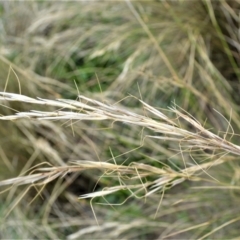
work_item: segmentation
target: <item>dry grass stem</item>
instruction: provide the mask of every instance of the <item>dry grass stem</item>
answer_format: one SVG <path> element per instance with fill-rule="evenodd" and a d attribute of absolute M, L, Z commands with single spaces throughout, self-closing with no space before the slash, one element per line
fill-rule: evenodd
<path fill-rule="evenodd" d="M 1 1 L 0 6 L 0 30 L 1 34 L 0 59 L 1 76 L 0 89 L 1 121 L 0 136 L 0 238 L 13 239 L 19 238 L 74 239 L 143 239 L 205 239 L 211 237 L 215 239 L 232 239 L 239 235 L 239 201 L 240 171 L 239 163 L 240 147 L 238 134 L 240 130 L 239 91 L 240 76 L 239 39 L 239 0 L 229 1 L 202 0 L 198 1 L 138 1 L 124 0 L 120 1 L 23 1 L 19 3 L 12 1 Z"/>
<path fill-rule="evenodd" d="M 1 92 L 0 99 L 4 101 L 19 101 L 34 104 L 47 105 L 62 108 L 59 110 L 48 112 L 41 111 L 19 112 L 14 115 L 4 116 L 0 117 L 1 120 L 14 120 L 24 118 L 42 120 L 85 120 L 98 121 L 109 120 L 114 122 L 117 121 L 127 124 L 136 125 L 151 130 L 154 135 L 147 135 L 144 137 L 159 139 L 170 142 L 178 142 L 182 157 L 188 151 L 195 164 L 192 166 L 186 166 L 182 169 L 174 170 L 169 167 L 158 168 L 147 164 L 133 162 L 127 166 L 114 164 L 105 162 L 83 161 L 76 161 L 68 164 L 68 166 L 58 166 L 46 168 L 37 168 L 31 172 L 29 176 L 22 176 L 0 182 L 0 186 L 9 185 L 14 185 L 16 186 L 25 184 L 44 185 L 52 181 L 57 178 L 62 177 L 69 173 L 83 171 L 81 170 L 99 169 L 103 171 L 105 176 L 118 176 L 120 185 L 107 188 L 99 192 L 91 193 L 80 196 L 84 198 L 102 196 L 121 190 L 140 191 L 145 191 L 144 196 L 148 196 L 157 191 L 162 191 L 165 186 L 173 186 L 178 184 L 187 179 L 196 181 L 203 180 L 196 175 L 201 171 L 210 176 L 207 172 L 209 168 L 223 163 L 228 160 L 225 156 L 230 153 L 240 155 L 240 147 L 222 138 L 206 129 L 196 120 L 191 116 L 176 106 L 169 108 L 171 114 L 176 114 L 175 119 L 171 119 L 160 111 L 139 99 L 146 112 L 153 114 L 153 117 L 137 114 L 122 106 L 110 105 L 82 96 L 78 96 L 79 101 L 63 99 L 54 100 L 40 99 L 34 99 L 23 95 Z M 195 151 L 208 151 L 214 152 L 214 157 L 211 158 L 211 154 L 204 153 L 212 160 L 204 163 L 198 163 L 194 158 Z M 183 119 L 190 127 L 192 131 L 184 129 L 180 123 Z M 154 177 L 155 180 L 144 182 L 141 179 L 148 176 Z M 125 183 L 126 178 L 131 182 Z M 138 179 L 138 183 L 134 182 Z"/>
<path fill-rule="evenodd" d="M 154 132 L 163 135 L 159 136 L 149 136 L 151 137 L 171 141 L 178 141 L 182 144 L 188 144 L 189 149 L 196 148 L 200 149 L 221 150 L 235 154 L 240 155 L 240 146 L 234 144 L 204 128 L 199 122 L 190 115 L 179 111 L 177 106 L 171 107 L 170 111 L 176 115 L 176 120 L 171 119 L 161 112 L 141 100 L 139 100 L 142 104 L 145 110 L 152 113 L 158 120 L 145 116 L 137 114 L 125 108 L 107 104 L 79 95 L 78 97 L 80 101 L 64 99 L 53 100 L 41 99 L 40 98 L 36 99 L 18 94 L 0 92 L 0 100 L 11 101 L 17 101 L 35 104 L 54 106 L 62 109 L 50 112 L 36 111 L 36 110 L 29 112 L 20 112 L 13 115 L 0 117 L 0 120 L 13 120 L 25 118 L 43 120 L 89 120 L 94 121 L 105 120 L 118 121 L 127 124 L 135 125 L 150 129 Z M 182 128 L 178 121 L 179 119 L 184 120 L 193 127 L 193 132 Z M 60 110 L 63 109 L 70 109 L 76 112 Z M 84 100 L 86 103 L 80 102 Z"/>

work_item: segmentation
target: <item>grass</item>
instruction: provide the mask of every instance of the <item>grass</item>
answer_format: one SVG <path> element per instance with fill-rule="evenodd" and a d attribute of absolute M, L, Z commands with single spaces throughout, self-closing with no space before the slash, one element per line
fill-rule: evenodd
<path fill-rule="evenodd" d="M 143 106 L 143 111 L 146 115 L 153 114 L 152 118 L 134 113 L 125 108 L 114 105 L 105 104 L 80 95 L 78 101 L 63 99 L 59 99 L 58 101 L 42 99 L 34 99 L 23 95 L 0 92 L 1 99 L 5 101 L 19 101 L 34 104 L 56 106 L 59 110 L 48 112 L 35 111 L 29 112 L 22 112 L 12 115 L 1 117 L 2 120 L 14 120 L 23 118 L 45 120 L 71 120 L 70 125 L 75 125 L 75 122 L 87 120 L 96 121 L 105 121 L 109 120 L 113 123 L 118 121 L 125 124 L 136 125 L 150 130 L 153 135 L 144 135 L 142 141 L 143 146 L 145 138 L 155 138 L 170 142 L 176 142 L 180 149 L 173 149 L 182 161 L 176 170 L 169 165 L 165 164 L 160 168 L 151 166 L 149 163 L 144 163 L 132 162 L 128 165 L 117 164 L 114 156 L 106 162 L 85 161 L 73 161 L 66 164 L 62 163 L 57 163 L 64 166 L 36 167 L 29 174 L 0 182 L 1 186 L 11 185 L 12 186 L 28 185 L 39 189 L 41 195 L 41 187 L 49 183 L 58 178 L 64 178 L 68 173 L 80 172 L 84 170 L 99 169 L 103 171 L 101 178 L 109 178 L 118 179 L 118 185 L 107 187 L 99 191 L 82 195 L 79 199 L 101 197 L 120 191 L 129 192 L 124 201 L 117 204 L 120 205 L 127 201 L 130 197 L 145 198 L 157 192 L 163 193 L 154 218 L 158 215 L 164 193 L 168 190 L 185 181 L 199 182 L 208 184 L 207 189 L 211 186 L 216 189 L 220 188 L 228 188 L 239 189 L 220 181 L 209 173 L 210 169 L 221 164 L 236 160 L 236 156 L 240 155 L 240 147 L 226 140 L 226 136 L 222 138 L 206 129 L 196 120 L 191 116 L 182 110 L 178 111 L 177 106 L 170 108 L 171 115 L 175 115 L 175 119 L 170 119 L 164 114 L 141 100 L 139 100 Z M 192 131 L 182 128 L 182 121 L 186 121 Z M 116 205 L 107 201 L 105 204 Z M 203 225 L 209 225 L 206 221 Z"/>
<path fill-rule="evenodd" d="M 238 28 L 237 1 L 219 1 L 137 2 L 128 0 L 116 2 L 41 2 L 1 3 L 2 45 L 0 51 L 0 67 L 1 71 L 0 96 L 1 105 L 0 150 L 1 188 L 6 190 L 1 196 L 1 233 L 3 238 L 45 238 L 92 239 L 101 238 L 180 239 L 237 238 L 239 218 L 238 210 L 239 172 L 238 156 L 240 152 L 239 141 L 239 108 L 238 87 L 239 83 Z"/>

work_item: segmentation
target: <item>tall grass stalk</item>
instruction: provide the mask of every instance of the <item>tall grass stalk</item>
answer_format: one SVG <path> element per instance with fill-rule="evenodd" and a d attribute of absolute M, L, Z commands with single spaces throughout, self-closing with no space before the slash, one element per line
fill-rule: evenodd
<path fill-rule="evenodd" d="M 139 188 L 146 191 L 144 197 L 169 185 L 173 186 L 180 183 L 185 180 L 201 180 L 201 177 L 197 176 L 200 171 L 211 177 L 208 173 L 209 168 L 223 163 L 230 160 L 225 156 L 231 154 L 236 155 L 240 155 L 240 146 L 234 144 L 227 140 L 226 137 L 222 138 L 205 128 L 192 116 L 176 106 L 169 108 L 171 115 L 176 115 L 172 120 L 160 111 L 139 99 L 145 111 L 145 115 L 139 115 L 121 106 L 107 104 L 79 95 L 79 101 L 64 99 L 53 100 L 43 99 L 36 99 L 18 94 L 4 92 L 0 92 L 0 99 L 6 101 L 17 101 L 34 104 L 54 106 L 60 108 L 55 111 L 47 112 L 34 110 L 30 112 L 19 112 L 14 115 L 0 117 L 1 120 L 13 120 L 25 118 L 29 119 L 48 120 L 54 120 L 81 121 L 85 120 L 98 121 L 104 121 L 121 122 L 124 124 L 136 125 L 151 130 L 153 135 L 149 135 L 143 136 L 142 145 L 145 138 L 153 138 L 168 142 L 172 141 L 177 142 L 185 168 L 176 170 L 172 169 L 168 166 L 161 168 L 154 167 L 149 164 L 144 164 L 135 162 L 127 166 L 108 163 L 104 162 L 82 161 L 76 161 L 66 166 L 55 166 L 47 168 L 37 168 L 28 176 L 24 176 L 0 182 L 0 185 L 45 184 L 65 175 L 69 172 L 73 172 L 96 168 L 104 171 L 108 174 L 116 174 L 120 179 L 122 175 L 139 177 L 141 184 L 128 186 L 125 185 L 115 186 L 99 193 L 93 193 L 85 195 L 84 197 L 91 197 L 105 195 L 118 190 L 127 188 L 132 189 Z M 157 178 L 156 181 L 143 183 L 140 178 L 152 175 Z M 193 156 L 201 152 L 201 157 L 209 159 L 207 162 L 201 163 Z M 191 166 L 183 157 L 187 152 L 195 164 Z M 179 122 L 186 121 L 191 131 L 183 128 Z M 151 113 L 153 117 L 147 117 Z M 150 186 L 151 190 L 147 191 Z M 229 122 L 229 130 L 231 126 Z M 33 173 L 39 171 L 41 173 Z"/>
<path fill-rule="evenodd" d="M 45 238 L 94 239 L 98 238 L 125 239 L 164 239 L 233 238 L 239 235 L 239 186 L 240 182 L 239 153 L 239 61 L 239 3 L 235 1 L 129 1 L 90 2 L 82 1 L 74 2 L 36 1 L 19 3 L 7 1 L 0 3 L 0 29 L 1 33 L 0 62 L 1 120 L 0 137 L 0 173 L 1 187 L 8 193 L 0 195 L 0 237 L 5 238 Z M 93 220 L 92 209 L 96 215 L 99 225 Z M 77 88 L 81 94 L 75 102 Z M 39 106 L 33 112 L 32 104 Z"/>

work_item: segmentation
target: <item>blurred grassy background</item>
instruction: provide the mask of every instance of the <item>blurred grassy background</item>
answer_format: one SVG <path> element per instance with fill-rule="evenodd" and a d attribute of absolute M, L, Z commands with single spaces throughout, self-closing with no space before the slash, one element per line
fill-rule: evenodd
<path fill-rule="evenodd" d="M 147 1 L 88 1 L 71 2 L 49 1 L 0 2 L 1 21 L 0 28 L 1 45 L 0 50 L 0 90 L 48 99 L 65 98 L 77 99 L 78 91 L 83 95 L 109 103 L 117 102 L 130 94 L 139 97 L 152 106 L 159 108 L 167 108 L 174 102 L 191 114 L 207 128 L 221 136 L 225 136 L 235 144 L 239 144 L 240 82 L 239 61 L 239 1 Z M 234 221 L 239 215 L 239 165 L 237 157 L 225 156 L 229 161 L 209 169 L 208 173 L 219 181 L 220 189 L 208 179 L 194 182 L 185 182 L 177 186 L 165 190 L 160 209 L 155 216 L 162 194 L 157 192 L 149 196 L 147 200 L 132 198 L 125 203 L 118 206 L 93 205 L 99 224 L 94 219 L 90 201 L 76 199 L 80 195 L 113 185 L 118 179 L 104 177 L 98 180 L 102 173 L 97 170 L 71 174 L 48 185 L 33 203 L 30 202 L 40 189 L 33 189 L 23 197 L 26 188 L 13 188 L 6 194 L 2 194 L 0 207 L 0 238 L 41 238 L 54 239 L 59 238 L 80 239 L 134 239 L 197 239 L 209 235 L 211 239 L 229 239 L 239 236 L 239 221 Z M 0 122 L 0 180 L 16 176 L 36 164 L 45 162 L 55 165 L 62 165 L 72 160 L 108 161 L 114 155 L 117 163 L 127 165 L 133 162 L 142 162 L 161 168 L 165 164 L 175 169 L 184 167 L 181 155 L 175 149 L 180 149 L 175 143 L 146 139 L 143 147 L 134 151 L 130 151 L 141 146 L 141 131 L 138 127 L 121 124 L 82 122 L 74 123 L 74 134 L 68 122 L 63 124 L 55 122 L 22 120 L 13 122 Z M 132 194 L 126 190 L 93 201 L 118 204 L 123 202 Z M 12 113 L 11 108 L 21 111 L 31 110 L 32 106 L 26 104 L 1 102 L 0 114 L 5 115 Z M 144 113 L 138 102 L 127 98 L 122 102 L 134 111 Z M 231 136 L 226 119 L 230 120 L 236 135 Z M 186 163 L 194 164 L 190 157 L 186 156 Z M 208 161 L 199 157 L 198 162 Z"/>

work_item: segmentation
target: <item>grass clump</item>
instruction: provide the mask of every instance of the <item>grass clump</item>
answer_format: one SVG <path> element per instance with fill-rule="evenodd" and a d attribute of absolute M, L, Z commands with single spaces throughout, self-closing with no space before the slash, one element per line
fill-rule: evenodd
<path fill-rule="evenodd" d="M 233 238 L 238 236 L 239 216 L 238 212 L 239 170 L 238 158 L 240 151 L 238 138 L 239 126 L 238 87 L 239 83 L 238 32 L 238 5 L 236 1 L 215 1 L 139 2 L 126 0 L 117 2 L 41 2 L 1 3 L 1 24 L 3 28 L 0 64 L 2 81 L 0 85 L 1 121 L 0 134 L 1 179 L 0 186 L 7 191 L 1 195 L 2 210 L 1 233 L 4 238 L 29 238 L 34 237 L 82 239 L 106 238 L 179 239 Z"/>

